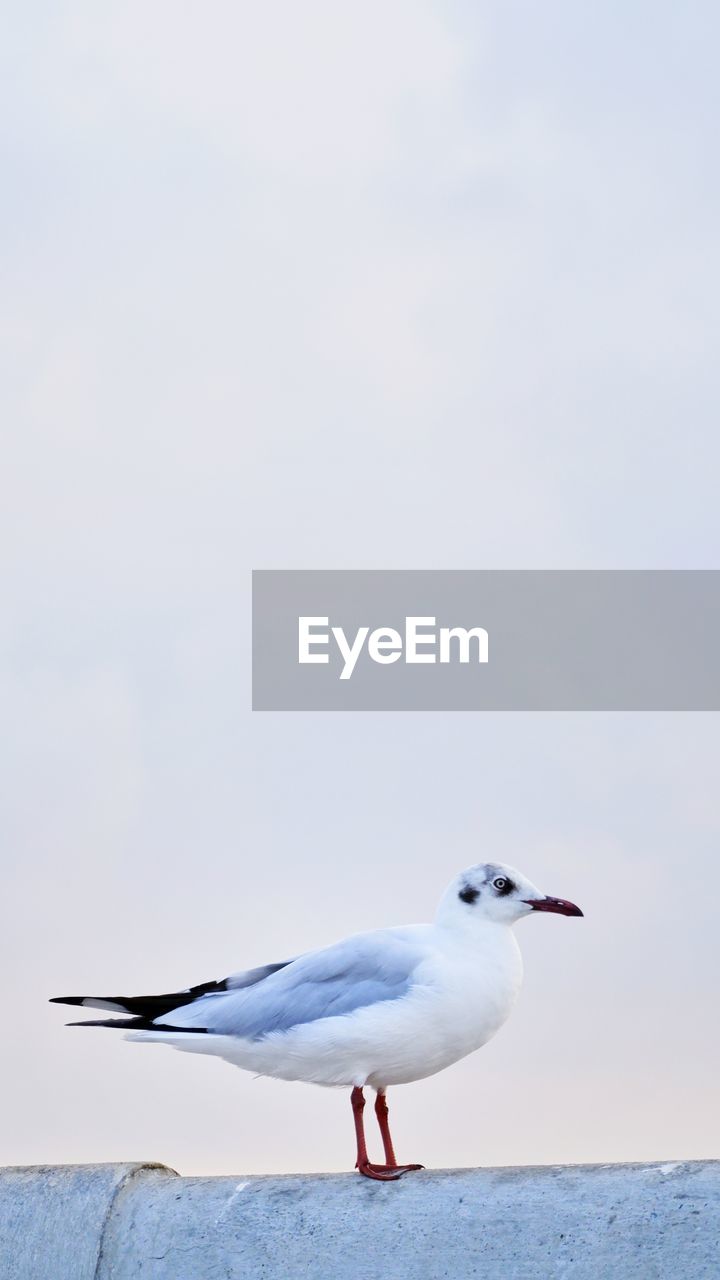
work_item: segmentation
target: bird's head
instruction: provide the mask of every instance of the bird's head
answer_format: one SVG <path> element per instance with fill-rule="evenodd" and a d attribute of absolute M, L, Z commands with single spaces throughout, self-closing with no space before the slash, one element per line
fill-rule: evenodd
<path fill-rule="evenodd" d="M 486 863 L 471 866 L 454 879 L 441 899 L 437 917 L 438 923 L 454 925 L 465 923 L 472 928 L 473 922 L 486 921 L 511 925 L 521 918 L 535 912 L 553 913 L 570 916 L 582 916 L 584 912 L 572 902 L 543 894 L 535 885 L 514 868 L 503 864 Z"/>

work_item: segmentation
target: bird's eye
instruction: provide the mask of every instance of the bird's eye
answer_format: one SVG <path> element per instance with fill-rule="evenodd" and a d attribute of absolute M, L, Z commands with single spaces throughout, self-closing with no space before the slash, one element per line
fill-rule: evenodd
<path fill-rule="evenodd" d="M 499 891 L 505 890 L 508 884 L 508 880 L 504 877 L 498 877 L 493 880 L 493 886 Z"/>

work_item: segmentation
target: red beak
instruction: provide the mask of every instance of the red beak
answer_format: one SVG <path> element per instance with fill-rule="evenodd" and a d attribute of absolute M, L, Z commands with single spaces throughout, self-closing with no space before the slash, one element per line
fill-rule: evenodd
<path fill-rule="evenodd" d="M 583 917 L 583 912 L 579 907 L 569 901 L 554 897 L 548 896 L 543 898 L 534 900 L 525 900 L 526 904 L 531 906 L 533 910 L 552 913 L 561 914 L 566 916 Z"/>

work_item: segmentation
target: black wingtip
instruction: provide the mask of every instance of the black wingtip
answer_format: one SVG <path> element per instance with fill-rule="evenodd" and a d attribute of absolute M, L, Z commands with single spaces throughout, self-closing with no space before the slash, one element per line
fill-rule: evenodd
<path fill-rule="evenodd" d="M 139 1031 L 150 1031 L 162 1033 L 208 1034 L 208 1029 L 203 1027 L 177 1027 L 166 1023 L 158 1024 L 141 1016 L 86 1020 L 67 1023 L 66 1026 L 71 1027 L 83 1026 L 88 1027 L 100 1027 Z"/>
<path fill-rule="evenodd" d="M 80 1026 L 93 1027 L 132 1028 L 137 1026 L 139 1020 L 127 1018 L 120 1018 L 116 1019 L 84 1020 L 71 1022 L 64 1024 L 68 1027 L 76 1027 Z"/>
<path fill-rule="evenodd" d="M 68 996 L 66 997 L 55 997 L 49 998 L 49 1003 L 57 1003 L 76 1006 L 83 1006 L 86 997 L 72 996 Z"/>

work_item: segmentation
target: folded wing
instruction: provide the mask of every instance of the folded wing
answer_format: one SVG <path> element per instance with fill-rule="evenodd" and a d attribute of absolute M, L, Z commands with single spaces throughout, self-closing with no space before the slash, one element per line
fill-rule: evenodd
<path fill-rule="evenodd" d="M 92 997 L 64 998 L 63 1002 L 127 1013 L 131 1017 L 96 1021 L 91 1025 L 120 1026 L 133 1030 L 178 1031 L 234 1036 L 253 1040 L 303 1024 L 338 1015 L 345 1015 L 378 1002 L 400 999 L 409 991 L 426 950 L 416 936 L 405 930 L 384 930 L 352 937 L 327 948 L 284 963 L 236 974 L 218 983 L 205 983 L 173 996 L 96 999 Z"/>
<path fill-rule="evenodd" d="M 328 948 L 299 957 L 251 987 L 229 990 L 221 995 L 208 994 L 166 1016 L 174 1027 L 253 1039 L 332 1016 L 345 1015 L 378 1002 L 403 998 L 413 984 L 415 972 L 425 953 L 420 945 L 403 937 L 401 931 L 382 931 L 347 939 Z M 161 1031 L 166 1018 L 159 1018 L 154 1026 Z"/>

